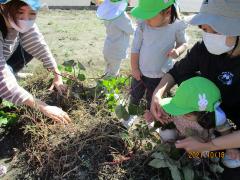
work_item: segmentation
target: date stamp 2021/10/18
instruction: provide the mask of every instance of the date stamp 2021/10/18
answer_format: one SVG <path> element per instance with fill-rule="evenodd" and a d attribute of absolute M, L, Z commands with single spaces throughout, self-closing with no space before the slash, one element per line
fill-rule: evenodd
<path fill-rule="evenodd" d="M 224 158 L 225 156 L 225 152 L 214 152 L 210 151 L 206 152 L 198 152 L 192 151 L 194 152 L 188 152 L 188 154 L 187 154 L 189 159 L 198 158 Z"/>

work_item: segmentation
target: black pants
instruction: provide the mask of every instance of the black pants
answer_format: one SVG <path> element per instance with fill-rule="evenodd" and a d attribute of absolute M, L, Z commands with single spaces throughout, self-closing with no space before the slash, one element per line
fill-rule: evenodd
<path fill-rule="evenodd" d="M 133 78 L 131 84 L 131 90 L 132 88 L 131 94 L 130 103 L 137 105 L 139 105 L 140 101 L 143 97 L 146 92 L 147 107 L 148 111 L 150 109 L 152 97 L 153 93 L 155 89 L 158 85 L 161 79 L 162 78 L 150 78 L 143 76 L 142 77 L 140 81 L 138 81 Z"/>
<path fill-rule="evenodd" d="M 23 49 L 21 45 L 20 44 L 11 56 L 7 61 L 7 64 L 12 67 L 12 68 L 14 72 L 15 73 L 19 72 L 23 67 L 33 59 L 33 56 L 28 53 Z"/>
<path fill-rule="evenodd" d="M 221 179 L 224 180 L 240 180 L 240 167 L 234 168 L 228 168 L 224 166 L 222 167 L 224 167 L 224 171 L 221 176 Z"/>

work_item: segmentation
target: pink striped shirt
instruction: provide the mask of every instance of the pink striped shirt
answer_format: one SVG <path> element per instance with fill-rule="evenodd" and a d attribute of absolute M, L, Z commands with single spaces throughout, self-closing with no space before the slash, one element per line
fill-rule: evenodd
<path fill-rule="evenodd" d="M 4 40 L 1 31 L 0 34 L 0 97 L 9 101 L 15 104 L 21 104 L 32 96 L 31 94 L 21 87 L 18 84 L 15 77 L 8 67 L 6 61 L 9 59 L 20 43 L 25 51 L 27 52 L 37 59 L 42 61 L 45 68 L 53 69 L 57 67 L 56 62 L 48 46 L 45 41 L 43 36 L 40 32 L 36 24 L 28 32 L 24 33 L 20 33 L 13 29 L 8 29 L 8 35 Z"/>

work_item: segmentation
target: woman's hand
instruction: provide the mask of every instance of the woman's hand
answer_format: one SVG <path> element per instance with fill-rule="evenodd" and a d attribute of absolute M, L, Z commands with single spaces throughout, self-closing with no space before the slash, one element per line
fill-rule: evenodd
<path fill-rule="evenodd" d="M 71 122 L 71 120 L 66 112 L 65 112 L 61 109 L 55 106 L 52 106 L 48 105 L 45 103 L 39 100 L 36 100 L 36 104 L 35 106 L 45 115 L 50 118 L 54 121 L 58 123 L 62 123 L 67 124 Z"/>
<path fill-rule="evenodd" d="M 58 91 L 61 96 L 62 95 L 67 93 L 67 86 L 63 84 L 62 77 L 61 78 L 60 73 L 57 69 L 55 72 L 56 72 L 54 75 L 54 79 L 52 84 L 50 88 L 49 89 L 49 90 L 53 90 L 54 86 Z"/>
<path fill-rule="evenodd" d="M 67 124 L 71 122 L 71 120 L 66 112 L 65 112 L 61 109 L 55 106 L 51 106 L 40 100 L 36 99 L 33 97 L 32 97 L 28 99 L 23 103 L 26 105 L 37 110 L 39 110 L 45 115 L 50 118 L 54 121 L 60 123 L 62 123 Z"/>
<path fill-rule="evenodd" d="M 155 118 L 163 124 L 166 124 L 172 121 L 168 114 L 164 111 L 160 104 L 160 103 L 162 99 L 159 97 L 158 96 L 156 93 L 154 96 L 153 94 L 151 105 L 151 112 Z"/>
<path fill-rule="evenodd" d="M 142 74 L 140 70 L 138 69 L 132 69 L 132 76 L 138 81 L 142 80 L 141 79 Z"/>
<path fill-rule="evenodd" d="M 182 140 L 178 140 L 175 145 L 177 147 L 175 148 L 180 148 L 184 149 L 188 152 L 199 152 L 210 151 L 212 150 L 211 146 L 212 148 L 212 144 L 211 142 L 207 142 L 207 143 L 202 140 L 203 139 L 197 138 L 190 137 L 186 138 Z"/>

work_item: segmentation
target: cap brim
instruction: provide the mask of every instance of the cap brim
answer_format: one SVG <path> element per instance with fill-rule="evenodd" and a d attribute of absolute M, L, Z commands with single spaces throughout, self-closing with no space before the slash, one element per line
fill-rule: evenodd
<path fill-rule="evenodd" d="M 224 35 L 231 36 L 239 36 L 240 34 L 240 19 L 235 18 L 231 18 L 227 17 L 208 14 L 199 13 L 199 14 L 191 16 L 184 18 L 186 22 L 192 25 L 201 25 L 206 24 L 210 26 L 217 32 Z"/>
<path fill-rule="evenodd" d="M 161 100 L 161 103 L 160 103 L 165 112 L 166 112 L 171 115 L 178 116 L 178 115 L 182 115 L 195 111 L 193 110 L 188 109 L 180 108 L 176 106 L 172 103 L 172 98 L 165 98 Z"/>
<path fill-rule="evenodd" d="M 159 10 L 155 12 L 149 12 L 145 11 L 139 7 L 136 7 L 131 10 L 131 15 L 139 19 L 141 19 L 145 20 L 150 19 L 156 16 L 160 11 L 161 10 Z"/>
<path fill-rule="evenodd" d="M 20 1 L 24 2 L 30 6 L 32 10 L 37 11 L 41 8 L 41 4 L 39 0 L 35 1 L 37 0 L 22 0 Z"/>
<path fill-rule="evenodd" d="M 128 5 L 127 1 L 123 1 L 116 3 L 112 3 L 108 0 L 105 0 L 98 8 L 96 14 L 99 19 L 104 20 L 112 20 L 120 16 L 126 9 Z"/>
<path fill-rule="evenodd" d="M 25 3 L 30 7 L 31 7 L 32 10 L 37 11 L 41 8 L 41 4 L 40 1 L 30 0 L 20 0 Z M 6 4 L 12 0 L 7 0 L 5 1 L 0 1 L 0 4 Z"/>

